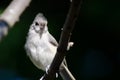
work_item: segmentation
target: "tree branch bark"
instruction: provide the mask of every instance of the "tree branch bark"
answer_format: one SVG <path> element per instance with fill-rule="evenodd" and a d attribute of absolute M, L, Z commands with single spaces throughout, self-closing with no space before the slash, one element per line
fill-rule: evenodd
<path fill-rule="evenodd" d="M 62 31 L 60 39 L 58 49 L 57 47 L 57 52 L 53 61 L 50 66 L 49 71 L 48 69 L 48 73 L 45 73 L 42 79 L 43 80 L 53 80 L 55 77 L 56 72 L 58 72 L 59 68 L 59 67 L 61 64 L 63 60 L 67 53 L 67 49 L 68 43 L 69 42 L 72 31 L 75 25 L 76 20 L 77 20 L 80 10 L 82 0 L 72 0 L 72 1 L 68 14 L 65 22 L 63 27 L 63 31 Z"/>

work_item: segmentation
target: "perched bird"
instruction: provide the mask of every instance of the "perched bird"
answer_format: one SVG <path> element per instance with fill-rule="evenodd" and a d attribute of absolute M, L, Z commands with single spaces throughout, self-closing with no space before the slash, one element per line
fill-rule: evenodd
<path fill-rule="evenodd" d="M 35 18 L 31 26 L 30 27 L 26 41 L 25 46 L 25 48 L 26 52 L 30 59 L 36 67 L 44 71 L 45 71 L 47 67 L 51 64 L 54 57 L 55 56 L 58 45 L 58 44 L 54 37 L 49 33 L 47 23 L 48 23 L 47 20 L 42 13 L 38 13 Z M 68 69 L 66 64 L 66 60 L 64 59 L 62 64 L 61 65 L 59 70 L 60 72 L 60 74 L 64 80 L 75 80 L 74 78 Z M 71 43 L 67 46 L 69 46 L 68 48 L 74 44 L 72 43 Z"/>

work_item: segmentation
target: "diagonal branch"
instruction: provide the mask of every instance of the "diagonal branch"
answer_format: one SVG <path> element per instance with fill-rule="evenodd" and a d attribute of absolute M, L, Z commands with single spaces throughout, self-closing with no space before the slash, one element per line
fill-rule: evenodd
<path fill-rule="evenodd" d="M 57 52 L 53 61 L 51 65 L 50 66 L 49 71 L 48 69 L 48 73 L 44 74 L 43 78 L 41 79 L 44 80 L 53 80 L 54 77 L 56 72 L 59 70 L 59 66 L 60 66 L 64 58 L 67 53 L 66 54 L 67 50 L 66 51 L 67 47 L 71 34 L 75 24 L 75 22 L 77 19 L 80 11 L 81 3 L 82 0 L 73 0 L 70 7 L 67 17 L 65 23 L 63 27 L 63 31 L 62 31 L 60 39 L 58 49 L 57 47 Z"/>

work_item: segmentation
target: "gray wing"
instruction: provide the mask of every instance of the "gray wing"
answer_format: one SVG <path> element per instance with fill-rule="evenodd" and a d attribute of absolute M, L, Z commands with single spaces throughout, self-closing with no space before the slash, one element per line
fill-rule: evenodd
<path fill-rule="evenodd" d="M 58 44 L 54 37 L 49 33 L 48 35 L 49 39 L 49 42 L 55 46 L 59 47 L 58 46 Z"/>
<path fill-rule="evenodd" d="M 49 35 L 48 33 L 50 43 L 54 45 L 54 46 L 58 46 L 58 44 L 54 37 L 49 33 Z M 62 63 L 67 67 L 67 63 L 65 57 Z"/>
<path fill-rule="evenodd" d="M 54 37 L 49 33 L 48 35 L 49 37 L 49 42 L 55 46 L 58 46 L 58 44 Z M 62 63 L 63 65 L 67 67 L 67 62 L 65 58 L 64 59 Z"/>

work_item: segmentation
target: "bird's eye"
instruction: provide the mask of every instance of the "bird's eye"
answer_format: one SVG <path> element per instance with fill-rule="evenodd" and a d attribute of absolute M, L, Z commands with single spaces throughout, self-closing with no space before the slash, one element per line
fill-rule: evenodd
<path fill-rule="evenodd" d="M 37 22 L 35 22 L 35 25 L 38 26 L 40 24 Z"/>

